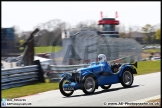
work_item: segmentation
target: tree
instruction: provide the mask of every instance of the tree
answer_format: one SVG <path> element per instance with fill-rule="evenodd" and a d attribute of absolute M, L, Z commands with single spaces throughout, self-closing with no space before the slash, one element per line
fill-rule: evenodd
<path fill-rule="evenodd" d="M 130 25 L 129 28 L 129 29 L 127 38 L 131 38 L 131 35 L 133 31 L 133 29 Z"/>
<path fill-rule="evenodd" d="M 22 50 L 25 48 L 22 47 L 25 41 L 22 39 L 20 40 L 19 41 L 20 48 L 18 49 Z"/>
<path fill-rule="evenodd" d="M 148 39 L 148 37 L 143 37 L 142 40 L 146 42 Z"/>
<path fill-rule="evenodd" d="M 78 30 L 81 29 L 85 28 L 85 27 L 92 30 L 97 30 L 98 26 L 96 21 L 92 20 L 84 20 L 86 21 L 82 21 L 78 23 L 75 27 L 76 28 L 78 28 Z"/>
<path fill-rule="evenodd" d="M 141 32 L 141 27 L 139 26 L 134 25 L 132 28 L 133 28 L 133 31 L 140 32 Z"/>
<path fill-rule="evenodd" d="M 19 43 L 19 39 L 18 34 L 15 34 L 15 46 L 19 46 L 20 44 Z"/>
<path fill-rule="evenodd" d="M 69 23 L 65 22 L 62 21 L 58 19 L 54 19 L 38 25 L 35 27 L 41 29 L 36 38 L 37 38 L 35 42 L 35 45 L 38 46 L 46 46 L 57 45 L 61 45 L 62 40 L 62 36 L 61 34 L 63 29 L 69 30 L 68 29 L 72 26 Z"/>
<path fill-rule="evenodd" d="M 21 47 L 23 45 L 25 41 L 22 39 L 20 40 L 19 41 Z"/>
<path fill-rule="evenodd" d="M 80 29 L 81 28 L 88 27 L 87 23 L 83 22 L 79 22 L 76 26 L 75 28 L 79 28 Z"/>
<path fill-rule="evenodd" d="M 95 21 L 91 21 L 89 26 L 95 30 L 97 30 L 98 26 L 97 22 Z"/>
<path fill-rule="evenodd" d="M 121 38 L 125 38 L 126 36 L 126 32 L 124 24 L 123 26 L 122 24 L 119 28 L 119 37 Z"/>
<path fill-rule="evenodd" d="M 156 36 L 156 40 L 160 40 L 161 38 L 161 29 L 159 29 L 156 31 L 155 38 Z"/>
<path fill-rule="evenodd" d="M 155 34 L 155 40 L 159 43 L 161 43 L 161 29 L 158 29 Z"/>
<path fill-rule="evenodd" d="M 153 33 L 155 30 L 153 26 L 149 24 L 147 24 L 143 27 L 142 28 L 143 33 L 144 31 L 146 38 L 147 36 L 147 41 L 149 45 L 152 41 L 152 38 L 151 38 L 153 35 Z"/>

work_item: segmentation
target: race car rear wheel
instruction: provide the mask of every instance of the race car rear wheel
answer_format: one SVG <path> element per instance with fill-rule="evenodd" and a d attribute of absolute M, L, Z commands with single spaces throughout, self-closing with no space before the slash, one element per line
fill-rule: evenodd
<path fill-rule="evenodd" d="M 128 70 L 124 70 L 124 73 L 123 71 L 121 78 L 120 76 L 120 81 L 122 85 L 122 86 L 126 88 L 131 87 L 132 84 L 134 79 L 133 75 L 130 70 L 126 69 Z"/>
<path fill-rule="evenodd" d="M 84 93 L 88 95 L 94 93 L 94 92 L 96 88 L 95 89 L 96 84 L 95 79 L 90 75 L 86 76 L 83 80 L 83 85 L 82 89 Z"/>
<path fill-rule="evenodd" d="M 63 88 L 64 83 L 65 84 L 68 84 L 69 82 L 70 81 L 66 80 L 66 78 L 62 78 L 60 81 L 59 85 L 59 89 L 62 94 L 67 97 L 72 95 L 74 91 L 74 90 L 69 91 L 65 91 Z"/>
<path fill-rule="evenodd" d="M 110 88 L 111 86 L 111 84 L 107 85 L 105 85 L 101 86 L 102 89 L 106 89 L 105 90 Z"/>

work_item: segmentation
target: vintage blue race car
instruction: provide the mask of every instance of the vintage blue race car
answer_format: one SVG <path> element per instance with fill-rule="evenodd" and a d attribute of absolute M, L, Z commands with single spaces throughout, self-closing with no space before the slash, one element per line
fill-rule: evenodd
<path fill-rule="evenodd" d="M 62 78 L 59 83 L 59 88 L 62 95 L 67 96 L 67 97 L 72 95 L 74 91 L 80 89 L 86 94 L 90 94 L 94 93 L 95 89 L 98 89 L 99 85 L 102 89 L 108 89 L 110 88 L 112 84 L 121 83 L 123 87 L 131 87 L 131 86 L 133 82 L 134 78 L 133 74 L 137 74 L 137 70 L 136 72 L 137 65 L 137 62 L 133 64 L 129 63 L 123 64 L 115 63 L 111 65 L 110 64 L 106 62 L 102 62 L 98 63 L 96 62 L 92 62 L 89 67 L 81 68 L 76 70 L 72 73 L 65 73 L 61 75 L 62 77 Z M 134 68 L 133 65 L 136 67 L 136 68 Z"/>

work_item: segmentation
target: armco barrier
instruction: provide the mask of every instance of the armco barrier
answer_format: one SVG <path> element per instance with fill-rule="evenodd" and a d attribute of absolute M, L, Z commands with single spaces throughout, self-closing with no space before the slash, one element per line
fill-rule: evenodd
<path fill-rule="evenodd" d="M 49 74 L 47 78 L 51 81 L 49 82 L 58 82 L 61 78 L 61 74 L 65 73 L 63 72 L 68 72 L 69 73 L 73 72 L 73 70 L 80 68 L 86 67 L 90 65 L 91 64 L 82 64 L 78 65 L 50 65 L 50 71 L 51 69 L 50 76 Z M 127 56 L 122 58 L 121 58 L 111 61 L 108 62 L 111 63 L 113 64 L 114 63 L 127 63 L 131 62 L 131 56 Z"/>
<path fill-rule="evenodd" d="M 35 61 L 35 63 L 36 65 L 27 66 L 15 68 L 7 69 L 2 69 L 1 72 L 1 88 L 2 90 L 5 89 L 21 86 L 34 83 L 39 82 L 45 82 L 43 75 L 43 72 L 41 68 L 39 60 Z"/>

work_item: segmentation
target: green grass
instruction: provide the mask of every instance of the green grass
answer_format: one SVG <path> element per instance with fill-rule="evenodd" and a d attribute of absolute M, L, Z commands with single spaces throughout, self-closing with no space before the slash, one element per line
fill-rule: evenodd
<path fill-rule="evenodd" d="M 12 88 L 4 90 L 1 90 L 2 94 L 2 98 L 14 98 L 30 95 L 38 93 L 47 91 L 52 90 L 58 89 L 59 88 L 58 83 L 52 83 L 51 81 L 51 83 L 47 80 L 46 79 L 46 83 L 41 83 L 29 85 L 24 86 L 20 87 Z M 159 72 L 161 67 L 160 65 L 161 61 L 141 61 L 143 62 L 138 62 L 137 75 L 147 74 L 150 73 L 155 72 Z M 50 83 L 47 83 L 48 82 Z"/>
<path fill-rule="evenodd" d="M 1 90 L 2 96 L 0 97 L 5 98 L 15 98 L 19 97 L 26 96 L 38 93 L 47 91 L 52 90 L 53 90 L 60 88 L 58 87 L 58 83 L 39 83 L 37 84 L 33 84 L 20 87 L 12 88 L 4 90 Z"/>
<path fill-rule="evenodd" d="M 138 62 L 138 68 L 136 69 L 138 74 L 139 75 L 146 74 L 150 73 L 157 72 L 161 71 L 161 60 L 157 60 L 159 61 L 144 61 Z"/>
<path fill-rule="evenodd" d="M 35 54 L 42 53 L 56 52 L 60 51 L 62 48 L 63 47 L 57 46 L 43 46 L 39 47 L 34 47 L 35 53 Z M 21 50 L 23 50 L 23 47 L 18 48 Z M 21 54 L 22 54 L 22 53 L 21 52 Z"/>
<path fill-rule="evenodd" d="M 22 47 L 20 47 L 19 50 L 24 50 L 24 48 Z"/>
<path fill-rule="evenodd" d="M 37 54 L 38 53 L 42 53 L 53 52 L 57 52 L 61 50 L 63 48 L 59 46 L 42 46 L 40 47 L 34 47 L 35 53 Z"/>
<path fill-rule="evenodd" d="M 148 53 L 153 52 L 153 53 L 157 52 L 161 52 L 161 49 L 160 48 L 157 48 L 153 49 L 147 49 L 143 50 L 143 52 L 147 52 Z"/>

